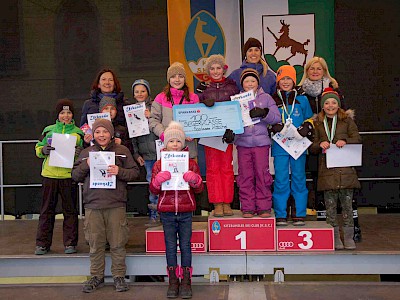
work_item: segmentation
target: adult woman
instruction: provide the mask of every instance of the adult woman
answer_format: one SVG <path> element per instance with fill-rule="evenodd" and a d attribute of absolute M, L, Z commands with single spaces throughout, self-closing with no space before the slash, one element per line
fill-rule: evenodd
<path fill-rule="evenodd" d="M 241 66 L 237 69 L 232 72 L 228 77 L 235 81 L 239 90 L 244 90 L 240 83 L 240 78 L 242 71 L 248 68 L 256 69 L 259 74 L 260 80 L 260 85 L 265 93 L 272 95 L 276 89 L 276 77 L 274 73 L 268 69 L 268 67 L 262 55 L 262 46 L 260 41 L 254 38 L 250 37 L 244 45 L 243 50 L 243 55 L 244 59 Z"/>

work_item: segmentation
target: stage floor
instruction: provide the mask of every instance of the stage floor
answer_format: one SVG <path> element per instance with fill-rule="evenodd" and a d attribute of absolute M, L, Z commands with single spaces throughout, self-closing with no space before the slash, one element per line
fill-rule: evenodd
<path fill-rule="evenodd" d="M 399 237 L 400 225 L 400 214 L 388 214 L 366 215 L 362 214 L 359 216 L 363 239 L 361 243 L 357 243 L 357 249 L 352 253 L 361 251 L 382 252 L 392 253 L 400 251 L 400 241 Z M 10 256 L 29 255 L 33 255 L 35 248 L 35 240 L 38 220 L 8 220 L 6 221 L 0 221 L 0 255 Z M 145 253 L 145 231 L 147 227 L 144 225 L 147 221 L 147 217 L 136 217 L 129 218 L 130 236 L 127 246 L 127 254 Z M 48 255 L 53 255 L 64 254 L 63 250 L 62 235 L 62 220 L 56 220 L 53 238 L 53 244 Z M 79 253 L 89 253 L 89 248 L 85 241 L 83 231 L 83 220 L 79 221 L 79 240 L 77 249 Z M 207 222 L 207 217 L 195 216 L 193 222 Z"/>

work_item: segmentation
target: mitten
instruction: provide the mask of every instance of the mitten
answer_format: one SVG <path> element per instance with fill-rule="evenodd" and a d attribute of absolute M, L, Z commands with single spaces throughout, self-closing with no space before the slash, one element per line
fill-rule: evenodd
<path fill-rule="evenodd" d="M 164 132 L 162 133 L 161 134 L 159 137 L 163 143 L 164 141 Z"/>
<path fill-rule="evenodd" d="M 198 187 L 202 181 L 202 180 L 201 176 L 196 173 L 192 171 L 188 171 L 183 174 L 183 179 L 187 182 L 188 182 L 190 186 L 194 187 Z"/>
<path fill-rule="evenodd" d="M 234 143 L 233 142 L 235 137 L 235 133 L 230 129 L 226 129 L 226 130 L 222 138 L 222 141 L 228 144 Z"/>
<path fill-rule="evenodd" d="M 250 117 L 253 118 L 265 118 L 267 115 L 269 111 L 269 109 L 267 108 L 263 108 L 255 107 L 249 111 Z"/>
<path fill-rule="evenodd" d="M 207 107 L 211 107 L 214 106 L 215 102 L 215 100 L 213 99 L 204 99 L 204 100 L 200 102 L 204 103 Z"/>
<path fill-rule="evenodd" d="M 280 132 L 283 128 L 285 126 L 281 123 L 277 123 L 277 124 L 272 125 L 271 130 L 271 132 L 275 134 L 276 133 Z"/>
<path fill-rule="evenodd" d="M 42 149 L 43 150 L 41 150 L 44 155 L 49 155 L 51 150 L 55 150 L 55 148 L 49 145 L 45 145 Z"/>
<path fill-rule="evenodd" d="M 200 82 L 196 87 L 196 92 L 200 94 L 204 92 L 204 91 L 208 86 L 206 82 Z"/>
<path fill-rule="evenodd" d="M 75 157 L 79 157 L 80 154 L 83 149 L 84 148 L 80 146 L 76 146 L 75 149 Z"/>
<path fill-rule="evenodd" d="M 153 185 L 158 188 L 160 188 L 163 182 L 165 182 L 171 179 L 171 173 L 168 171 L 161 171 L 154 177 L 153 181 Z"/>
<path fill-rule="evenodd" d="M 312 124 L 309 122 L 304 122 L 302 125 L 297 128 L 297 135 L 295 132 L 295 138 L 297 139 L 301 139 L 304 137 L 306 137 L 312 141 L 312 139 L 314 131 Z"/>

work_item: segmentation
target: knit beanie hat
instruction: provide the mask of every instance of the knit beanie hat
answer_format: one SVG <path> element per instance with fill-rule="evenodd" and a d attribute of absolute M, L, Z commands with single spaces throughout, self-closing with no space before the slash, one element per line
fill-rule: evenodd
<path fill-rule="evenodd" d="M 260 83 L 260 79 L 257 70 L 250 68 L 246 68 L 248 69 L 244 69 L 241 74 L 240 81 L 241 86 L 243 86 L 243 81 L 244 81 L 246 77 L 251 76 L 257 79 L 258 84 Z"/>
<path fill-rule="evenodd" d="M 116 99 L 111 97 L 105 96 L 100 100 L 99 105 L 99 112 L 103 112 L 102 111 L 105 107 L 111 105 L 109 106 L 117 107 L 116 103 Z"/>
<path fill-rule="evenodd" d="M 243 57 L 245 57 L 248 50 L 252 47 L 256 47 L 260 49 L 261 52 L 262 50 L 262 46 L 261 42 L 257 39 L 252 37 L 250 37 L 246 42 L 243 47 Z"/>
<path fill-rule="evenodd" d="M 141 85 L 145 86 L 149 95 L 151 94 L 150 87 L 150 86 L 149 82 L 143 79 L 139 79 L 135 81 L 132 85 L 132 93 L 134 93 L 134 87 L 137 85 Z"/>
<path fill-rule="evenodd" d="M 185 134 L 183 128 L 183 127 L 180 123 L 175 121 L 171 121 L 166 129 L 165 128 L 164 135 L 164 144 L 167 145 L 170 140 L 174 138 L 178 139 L 182 144 L 183 148 L 185 145 Z"/>
<path fill-rule="evenodd" d="M 210 56 L 206 60 L 204 68 L 208 75 L 211 67 L 213 64 L 217 64 L 221 66 L 223 68 L 224 72 L 225 74 L 225 72 L 228 67 L 225 62 L 225 60 L 223 56 L 219 54 L 215 54 Z"/>
<path fill-rule="evenodd" d="M 341 107 L 341 103 L 340 98 L 337 92 L 332 89 L 333 88 L 327 87 L 329 88 L 325 88 L 323 94 L 322 92 L 321 103 L 321 109 L 324 105 L 325 101 L 331 98 L 335 99 L 338 103 L 339 107 Z"/>
<path fill-rule="evenodd" d="M 103 127 L 109 131 L 111 135 L 111 137 L 114 137 L 114 128 L 112 122 L 106 119 L 103 119 L 100 118 L 96 119 L 92 126 L 92 132 L 94 133 L 97 128 L 99 127 Z"/>
<path fill-rule="evenodd" d="M 184 77 L 186 81 L 186 74 L 185 69 L 183 64 L 178 62 L 173 62 L 175 63 L 171 64 L 167 71 L 167 82 L 169 82 L 169 79 L 174 76 L 178 74 L 180 74 L 184 76 Z"/>
<path fill-rule="evenodd" d="M 74 111 L 73 102 L 71 100 L 67 99 L 61 99 L 57 102 L 56 106 L 57 120 L 59 113 L 63 110 L 70 110 L 74 116 Z"/>
<path fill-rule="evenodd" d="M 293 80 L 295 86 L 296 84 L 296 73 L 295 68 L 289 65 L 283 65 L 277 70 L 276 77 L 276 81 L 277 83 L 283 78 L 287 76 L 288 77 Z"/>

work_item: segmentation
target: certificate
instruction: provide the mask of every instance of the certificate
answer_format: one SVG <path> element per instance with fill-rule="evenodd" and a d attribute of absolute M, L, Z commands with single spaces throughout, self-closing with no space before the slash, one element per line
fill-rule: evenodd
<path fill-rule="evenodd" d="M 169 171 L 171 174 L 171 179 L 163 183 L 162 184 L 161 190 L 189 190 L 189 186 L 187 182 L 183 178 L 183 174 L 188 171 L 189 165 L 189 151 L 161 151 L 161 171 Z"/>
<path fill-rule="evenodd" d="M 156 146 L 157 160 L 160 160 L 161 158 L 161 152 L 165 147 L 163 141 L 160 139 L 156 140 L 155 141 Z"/>
<path fill-rule="evenodd" d="M 228 144 L 223 142 L 222 140 L 222 136 L 218 136 L 220 137 L 211 137 L 201 138 L 198 143 L 202 145 L 210 147 L 221 151 L 226 152 L 227 146 L 228 148 Z"/>
<path fill-rule="evenodd" d="M 307 148 L 311 145 L 311 141 L 308 138 L 304 137 L 300 140 L 297 140 L 294 136 L 294 132 L 298 129 L 292 124 L 290 124 L 290 125 L 286 133 L 287 134 L 276 133 L 272 138 L 287 152 L 296 160 L 300 157 Z"/>
<path fill-rule="evenodd" d="M 208 107 L 203 104 L 195 104 L 173 105 L 173 119 L 183 125 L 185 133 L 188 137 L 195 138 L 217 136 L 223 136 L 226 129 L 232 129 L 236 134 L 240 134 L 244 132 L 241 113 L 240 104 L 236 101 L 227 101 L 223 102 L 217 102 L 213 107 Z"/>
<path fill-rule="evenodd" d="M 109 165 L 115 165 L 115 152 L 101 151 L 96 152 L 89 152 L 90 166 L 90 188 L 109 189 L 116 189 L 116 176 L 108 174 L 107 171 Z"/>
<path fill-rule="evenodd" d="M 77 138 L 75 135 L 65 134 L 53 133 L 51 142 L 51 146 L 55 148 L 55 150 L 50 151 L 49 162 L 49 166 L 61 167 L 66 168 L 72 168 L 73 166 L 75 153 L 75 149 Z"/>
<path fill-rule="evenodd" d="M 106 119 L 110 121 L 111 121 L 110 113 L 108 112 L 104 112 L 106 113 L 99 113 L 91 114 L 87 114 L 87 118 L 89 127 L 92 128 L 92 126 L 95 121 L 95 120 L 100 118 L 102 119 Z"/>
<path fill-rule="evenodd" d="M 254 91 L 252 90 L 247 92 L 246 92 L 235 95 L 230 97 L 232 101 L 238 101 L 240 104 L 242 116 L 243 126 L 245 127 L 256 124 L 260 122 L 260 118 L 256 118 L 252 119 L 249 113 L 251 109 L 255 107 L 255 100 Z"/>
<path fill-rule="evenodd" d="M 140 103 L 130 105 L 123 106 L 125 116 L 127 124 L 129 135 L 130 138 L 140 136 L 146 135 L 150 133 L 147 119 L 145 116 L 145 111 L 146 107 L 144 102 Z"/>
<path fill-rule="evenodd" d="M 362 165 L 362 144 L 345 144 L 342 148 L 338 148 L 335 144 L 331 144 L 329 149 L 326 150 L 326 154 L 327 168 L 341 167 L 360 166 Z"/>

